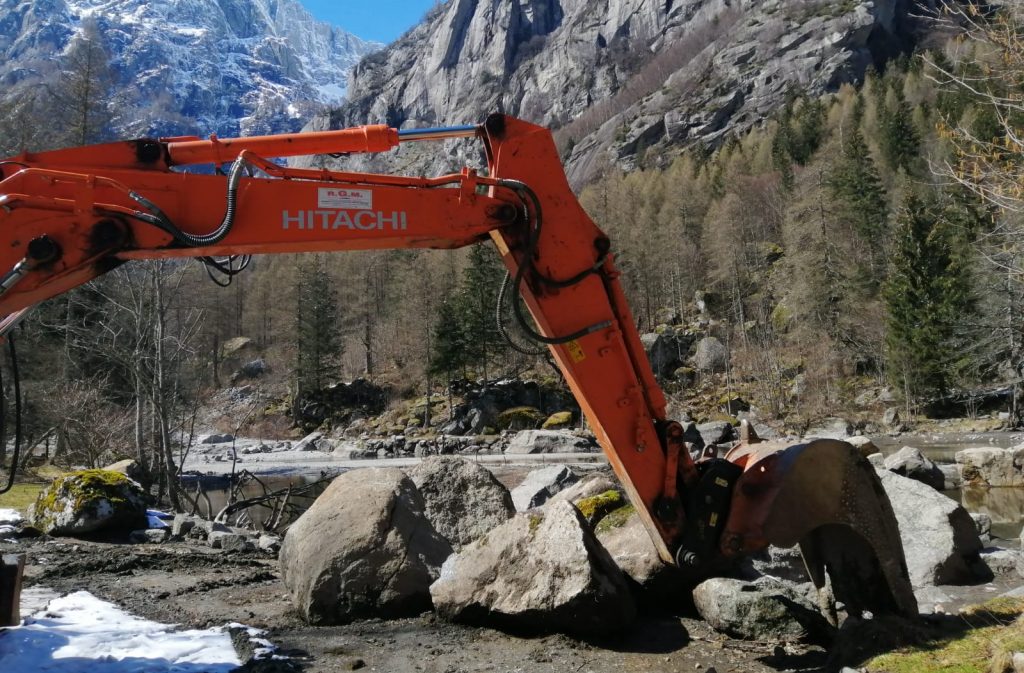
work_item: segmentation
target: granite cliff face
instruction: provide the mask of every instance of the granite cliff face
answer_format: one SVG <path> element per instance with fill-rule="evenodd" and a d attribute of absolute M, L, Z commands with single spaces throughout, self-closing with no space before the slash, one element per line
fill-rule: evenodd
<path fill-rule="evenodd" d="M 365 59 L 353 70 L 348 102 L 328 116 L 315 119 L 310 128 L 333 128 L 371 122 L 409 127 L 469 123 L 497 109 L 554 128 L 566 155 L 571 180 L 579 185 L 611 161 L 629 166 L 638 152 L 697 141 L 716 142 L 732 130 L 748 128 L 779 107 L 791 89 L 816 94 L 861 78 L 868 64 L 878 64 L 907 47 L 911 39 L 909 20 L 911 0 L 451 0 L 430 14 L 427 20 L 384 50 Z M 403 151 L 402 166 L 412 170 L 437 171 L 464 160 L 465 146 L 452 143 L 440 157 L 418 149 Z"/>
<path fill-rule="evenodd" d="M 21 93 L 23 87 L 37 86 L 55 76 L 62 56 L 87 20 L 94 23 L 103 46 L 110 56 L 115 88 L 128 93 L 120 103 L 116 132 L 122 135 L 208 133 L 234 135 L 298 130 L 315 111 L 343 100 L 350 68 L 363 56 L 382 46 L 364 41 L 340 29 L 318 22 L 296 0 L 0 0 L 0 98 Z"/>

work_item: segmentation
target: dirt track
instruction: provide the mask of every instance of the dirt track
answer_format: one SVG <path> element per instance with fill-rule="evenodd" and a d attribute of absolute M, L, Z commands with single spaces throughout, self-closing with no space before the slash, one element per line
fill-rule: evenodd
<path fill-rule="evenodd" d="M 264 553 L 228 554 L 192 544 L 126 545 L 72 541 L 25 540 L 18 544 L 0 543 L 0 553 L 27 552 L 26 585 L 46 586 L 63 593 L 84 589 L 144 617 L 191 627 L 203 627 L 238 622 L 268 630 L 268 638 L 292 658 L 290 662 L 253 670 L 318 673 L 361 669 L 394 673 L 467 673 L 476 671 L 547 673 L 661 671 L 668 673 L 687 671 L 753 672 L 788 670 L 815 671 L 822 668 L 826 654 L 819 648 L 797 648 L 788 653 L 773 645 L 729 640 L 694 618 L 647 617 L 618 638 L 583 643 L 563 636 L 519 637 L 487 629 L 448 624 L 429 614 L 397 621 L 363 621 L 340 627 L 309 627 L 292 610 L 279 576 L 276 559 Z"/>

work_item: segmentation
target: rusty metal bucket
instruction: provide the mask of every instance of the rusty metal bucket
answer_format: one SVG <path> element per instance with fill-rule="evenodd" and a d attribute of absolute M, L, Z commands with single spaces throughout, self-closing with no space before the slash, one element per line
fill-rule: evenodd
<path fill-rule="evenodd" d="M 719 544 L 723 556 L 736 558 L 770 546 L 789 547 L 799 544 L 810 578 L 819 591 L 824 615 L 835 624 L 836 616 L 832 596 L 843 603 L 848 614 L 860 616 L 865 611 L 915 617 L 919 614 L 911 586 L 898 527 L 892 507 L 873 466 L 849 443 L 824 439 L 793 445 L 770 442 L 760 443 L 755 439 L 735 447 L 724 458 L 744 468 L 733 492 L 729 515 Z"/>

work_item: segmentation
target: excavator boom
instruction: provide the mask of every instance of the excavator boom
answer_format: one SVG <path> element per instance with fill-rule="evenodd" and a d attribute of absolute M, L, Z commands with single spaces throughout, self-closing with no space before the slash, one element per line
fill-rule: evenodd
<path fill-rule="evenodd" d="M 222 267 L 232 255 L 418 247 L 452 248 L 492 239 L 508 271 L 511 288 L 523 297 L 530 316 L 519 315 L 519 302 L 511 304 L 522 329 L 548 346 L 662 557 L 698 575 L 721 573 L 729 560 L 776 542 L 803 543 L 812 579 L 823 588 L 825 574 L 854 564 L 883 583 L 878 600 L 861 602 L 868 609 L 917 614 L 894 518 L 872 470 L 848 444 L 770 448 L 747 442 L 726 459 L 693 457 L 680 424 L 666 418 L 666 401 L 648 362 L 621 285 L 608 238 L 581 209 L 568 184 L 549 131 L 507 116 L 493 115 L 481 126 L 401 131 L 380 125 L 317 133 L 234 139 L 148 139 L 22 155 L 0 162 L 0 312 L 0 332 L 11 327 L 27 309 L 134 259 L 194 257 Z M 283 167 L 270 159 L 298 155 L 386 152 L 408 142 L 470 137 L 481 140 L 488 162 L 486 177 L 469 169 L 432 179 Z M 842 546 L 859 550 L 853 559 L 830 551 L 829 536 L 836 525 L 852 531 Z M 837 477 L 824 488 L 809 476 L 825 455 Z M 196 174 L 174 169 L 199 164 L 213 165 L 219 174 Z M 811 518 L 803 508 L 809 501 L 822 505 Z M 860 520 L 861 516 L 876 517 L 881 526 Z"/>

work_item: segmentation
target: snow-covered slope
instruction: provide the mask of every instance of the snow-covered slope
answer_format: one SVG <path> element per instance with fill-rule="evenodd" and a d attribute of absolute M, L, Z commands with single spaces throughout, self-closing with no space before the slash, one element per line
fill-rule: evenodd
<path fill-rule="evenodd" d="M 200 133 L 218 132 L 221 136 L 298 130 L 302 121 L 322 105 L 336 104 L 344 97 L 349 71 L 361 57 L 380 47 L 315 19 L 295 0 L 0 0 L 0 95 L 53 76 L 55 65 L 84 21 L 94 20 L 110 57 L 119 89 L 124 92 L 119 102 L 118 133 L 130 135 Z"/>

